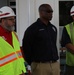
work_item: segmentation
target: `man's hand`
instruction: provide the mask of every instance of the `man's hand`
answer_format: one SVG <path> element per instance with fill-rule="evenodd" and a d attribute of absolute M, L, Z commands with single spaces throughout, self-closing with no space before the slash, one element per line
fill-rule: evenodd
<path fill-rule="evenodd" d="M 67 50 L 74 54 L 74 45 L 70 43 L 66 44 L 66 46 Z"/>

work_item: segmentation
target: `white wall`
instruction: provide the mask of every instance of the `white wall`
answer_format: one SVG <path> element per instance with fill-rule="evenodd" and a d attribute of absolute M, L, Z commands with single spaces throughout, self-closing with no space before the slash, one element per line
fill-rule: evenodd
<path fill-rule="evenodd" d="M 22 40 L 24 33 L 25 29 L 29 26 L 29 4 L 28 0 L 16 0 L 16 7 L 17 21 L 17 33 L 19 37 L 20 42 L 22 45 Z"/>
<path fill-rule="evenodd" d="M 53 18 L 51 22 L 56 26 L 58 30 L 58 34 L 59 34 L 59 15 L 58 10 L 59 12 L 58 7 L 58 0 L 16 0 L 16 8 L 17 12 L 16 10 L 17 16 L 17 26 L 18 24 L 17 28 L 17 32 L 20 40 L 21 46 L 22 44 L 22 40 L 24 33 L 24 32 L 28 26 L 34 22 L 35 22 L 39 15 L 38 14 L 38 8 L 40 4 L 46 3 L 50 4 L 53 9 L 54 13 L 53 14 Z M 59 41 L 59 39 L 58 42 L 57 45 L 59 49 Z M 59 37 L 58 35 L 58 39 L 60 38 Z"/>

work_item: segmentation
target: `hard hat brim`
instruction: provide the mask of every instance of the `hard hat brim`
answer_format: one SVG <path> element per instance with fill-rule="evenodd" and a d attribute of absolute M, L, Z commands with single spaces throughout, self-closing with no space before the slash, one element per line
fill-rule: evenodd
<path fill-rule="evenodd" d="M 16 15 L 10 15 L 12 16 L 8 15 L 10 16 L 1 16 L 0 18 L 5 18 L 13 16 L 16 17 Z"/>

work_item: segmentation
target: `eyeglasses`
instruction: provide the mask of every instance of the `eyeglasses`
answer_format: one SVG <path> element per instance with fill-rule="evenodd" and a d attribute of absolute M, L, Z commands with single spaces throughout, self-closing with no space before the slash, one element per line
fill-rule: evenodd
<path fill-rule="evenodd" d="M 13 18 L 2 18 L 4 19 L 12 21 L 15 21 L 17 19 Z"/>
<path fill-rule="evenodd" d="M 14 21 L 17 19 L 13 18 L 15 19 L 12 18 L 7 18 L 7 20 Z"/>

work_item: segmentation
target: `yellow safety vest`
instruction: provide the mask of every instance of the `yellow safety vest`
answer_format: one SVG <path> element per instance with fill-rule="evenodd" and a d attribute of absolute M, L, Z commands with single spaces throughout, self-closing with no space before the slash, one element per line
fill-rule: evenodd
<path fill-rule="evenodd" d="M 19 42 L 16 37 L 14 33 L 15 32 L 12 32 L 13 46 L 13 47 L 0 36 L 0 75 L 18 75 L 22 74 L 23 71 L 25 74 L 26 70 L 24 63 L 25 62 L 22 56 L 21 49 L 20 51 L 20 46 Z"/>
<path fill-rule="evenodd" d="M 71 40 L 72 44 L 74 44 L 74 40 L 72 40 L 72 37 L 74 39 L 74 26 L 73 21 L 72 23 L 65 26 L 68 34 Z M 66 64 L 70 66 L 74 66 L 74 54 L 73 54 L 67 50 L 66 53 Z M 72 33 L 73 31 L 73 35 Z M 72 26 L 71 27 L 71 25 L 72 25 Z"/>

